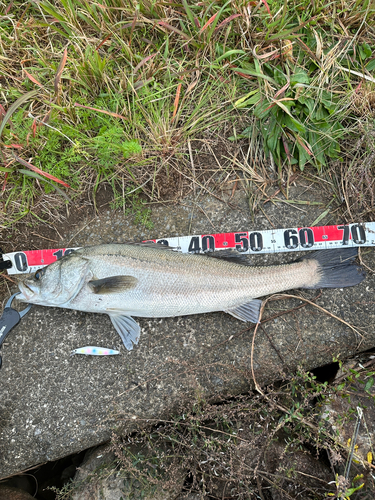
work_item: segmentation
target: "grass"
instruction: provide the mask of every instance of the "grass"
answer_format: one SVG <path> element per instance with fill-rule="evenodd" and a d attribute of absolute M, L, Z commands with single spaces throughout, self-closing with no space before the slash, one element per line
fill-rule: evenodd
<path fill-rule="evenodd" d="M 66 0 L 54 2 L 0 4 L 1 57 L 0 61 L 2 108 L 0 181 L 6 214 L 1 221 L 2 228 L 30 212 L 45 194 L 57 189 L 54 199 L 58 205 L 69 202 L 61 194 L 61 183 L 70 184 L 64 191 L 69 200 L 89 191 L 95 194 L 102 181 L 112 185 L 115 206 L 145 214 L 144 202 L 173 198 L 188 193 L 195 181 L 201 182 L 206 173 L 192 171 L 188 145 L 196 140 L 194 154 L 198 154 L 206 133 L 219 137 L 224 132 L 235 142 L 248 143 L 256 156 L 258 176 L 265 165 L 273 164 L 278 179 L 310 164 L 320 172 L 330 170 L 333 160 L 344 164 L 348 156 L 341 146 L 344 139 L 356 133 L 358 122 L 372 131 L 374 80 L 370 74 L 375 67 L 374 46 L 374 8 L 370 1 L 341 3 L 294 1 L 287 4 L 280 1 L 247 3 L 240 0 L 193 4 L 186 1 L 169 5 L 164 2 L 122 2 L 111 0 L 99 3 Z M 238 178 L 238 168 L 233 166 L 232 179 Z M 30 164 L 19 163 L 14 154 Z"/>

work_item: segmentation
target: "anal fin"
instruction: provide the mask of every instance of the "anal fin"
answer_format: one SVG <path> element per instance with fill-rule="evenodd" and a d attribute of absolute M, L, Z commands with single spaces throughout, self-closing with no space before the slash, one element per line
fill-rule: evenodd
<path fill-rule="evenodd" d="M 224 311 L 227 313 L 242 321 L 256 323 L 258 323 L 262 301 L 258 299 L 254 299 L 248 303 L 243 304 L 238 306 Z"/>
<path fill-rule="evenodd" d="M 124 315 L 118 314 L 108 314 L 114 327 L 119 334 L 127 350 L 133 350 L 133 344 L 137 345 L 140 337 L 141 330 L 139 325 L 132 317 Z"/>

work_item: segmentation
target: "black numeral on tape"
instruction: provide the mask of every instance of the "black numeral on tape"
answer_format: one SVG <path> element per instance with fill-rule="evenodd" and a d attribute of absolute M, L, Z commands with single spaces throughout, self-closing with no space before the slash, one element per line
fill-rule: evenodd
<path fill-rule="evenodd" d="M 68 255 L 73 252 L 74 252 L 74 249 L 67 249 L 64 251 L 61 249 L 60 249 L 53 253 L 53 255 L 57 258 L 55 259 L 59 259 L 64 256 Z"/>
<path fill-rule="evenodd" d="M 206 235 L 202 237 L 202 248 L 204 252 L 209 251 L 214 251 L 215 249 L 215 240 L 213 236 L 211 235 Z"/>
<path fill-rule="evenodd" d="M 253 232 L 252 234 L 251 232 L 249 239 L 250 243 L 250 247 L 252 251 L 257 252 L 261 251 L 263 248 L 263 238 L 261 233 L 259 232 Z"/>
<path fill-rule="evenodd" d="M 60 259 L 63 255 L 63 250 L 61 249 L 53 253 L 54 256 L 56 256 L 56 259 Z"/>
<path fill-rule="evenodd" d="M 366 234 L 364 229 L 362 225 L 357 224 L 350 227 L 347 225 L 338 226 L 337 228 L 343 230 L 343 234 L 342 243 L 344 245 L 349 245 L 350 235 L 351 234 L 352 239 L 355 244 L 362 244 L 366 243 Z"/>
<path fill-rule="evenodd" d="M 363 226 L 359 225 L 353 225 L 351 228 L 351 233 L 354 243 L 358 244 L 362 244 L 366 243 L 366 235 Z"/>
<path fill-rule="evenodd" d="M 311 228 L 301 228 L 299 231 L 299 239 L 300 243 L 303 248 L 309 248 L 313 246 L 314 244 L 314 236 L 313 232 Z"/>
<path fill-rule="evenodd" d="M 15 254 L 14 258 L 16 267 L 19 272 L 25 272 L 28 268 L 28 263 L 26 254 L 22 252 L 19 252 Z"/>
<path fill-rule="evenodd" d="M 248 250 L 249 246 L 249 242 L 247 237 L 246 234 L 248 233 L 236 233 L 235 236 L 236 250 L 240 252 L 244 252 Z"/>
<path fill-rule="evenodd" d="M 350 227 L 346 225 L 347 226 L 341 225 L 343 226 L 337 226 L 337 227 L 339 230 L 343 230 L 343 235 L 342 242 L 340 242 L 344 245 L 348 245 L 349 243 Z"/>
<path fill-rule="evenodd" d="M 297 230 L 293 229 L 289 229 L 284 231 L 284 240 L 285 246 L 289 249 L 293 249 L 297 248 L 299 243 L 298 239 Z"/>
<path fill-rule="evenodd" d="M 189 245 L 188 252 L 197 253 L 199 253 L 200 252 L 199 237 L 192 237 Z"/>

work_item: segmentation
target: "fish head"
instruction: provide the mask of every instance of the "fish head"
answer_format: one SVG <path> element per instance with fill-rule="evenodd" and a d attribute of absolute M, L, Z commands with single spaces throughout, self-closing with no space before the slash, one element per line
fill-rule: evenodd
<path fill-rule="evenodd" d="M 29 303 L 48 306 L 63 306 L 77 295 L 81 288 L 87 276 L 88 260 L 73 253 L 66 256 L 47 266 L 36 271 L 32 276 L 25 279 L 18 284 L 21 294 L 17 296 L 18 300 Z"/>

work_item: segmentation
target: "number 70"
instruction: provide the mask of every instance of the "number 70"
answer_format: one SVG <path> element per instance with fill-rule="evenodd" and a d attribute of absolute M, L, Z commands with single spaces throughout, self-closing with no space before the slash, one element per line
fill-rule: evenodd
<path fill-rule="evenodd" d="M 337 226 L 337 230 L 338 229 L 343 231 L 342 245 L 349 245 L 350 236 L 351 234 L 352 239 L 355 244 L 364 244 L 366 241 L 366 234 L 364 228 L 360 224 L 356 224 L 351 226 L 345 225 Z"/>

